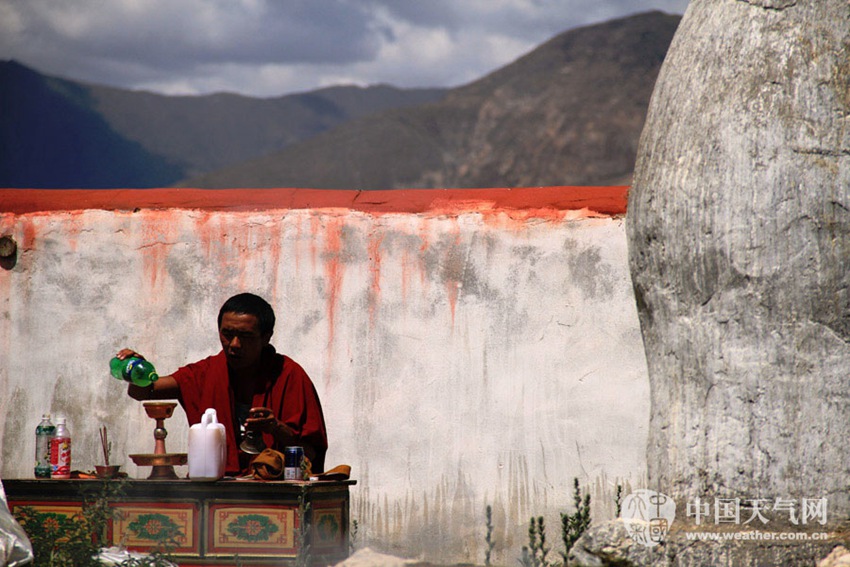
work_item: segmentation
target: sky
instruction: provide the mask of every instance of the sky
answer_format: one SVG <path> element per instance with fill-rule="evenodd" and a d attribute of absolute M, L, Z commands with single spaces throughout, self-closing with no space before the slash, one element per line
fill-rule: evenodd
<path fill-rule="evenodd" d="M 388 84 L 400 87 L 454 87 L 471 82 L 511 62 L 563 31 L 651 10 L 683 15 L 689 0 L 0 0 L 0 60 L 15 60 L 42 73 L 89 83 L 175 95 L 196 95 L 224 91 L 265 98 L 329 86 Z"/>

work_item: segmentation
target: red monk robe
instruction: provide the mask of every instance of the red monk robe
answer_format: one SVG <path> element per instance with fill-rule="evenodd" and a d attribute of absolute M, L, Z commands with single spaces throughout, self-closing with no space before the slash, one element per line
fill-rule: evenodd
<path fill-rule="evenodd" d="M 262 355 L 261 379 L 254 393 L 252 407 L 266 407 L 272 410 L 276 418 L 294 431 L 302 446 L 311 446 L 316 455 L 311 461 L 313 474 L 323 472 L 328 442 L 322 409 L 315 387 L 302 367 L 290 358 L 277 353 L 272 345 L 268 345 Z M 251 459 L 256 455 L 248 455 L 238 449 L 238 434 L 240 425 L 235 418 L 235 409 L 233 393 L 230 387 L 225 355 L 223 351 L 218 354 L 180 368 L 172 375 L 180 389 L 180 402 L 186 413 L 189 424 L 200 423 L 204 411 L 208 408 L 215 408 L 219 422 L 225 425 L 227 441 L 226 475 L 247 473 Z M 270 434 L 262 434 L 267 446 L 283 452 L 284 446 L 275 446 L 274 439 Z"/>

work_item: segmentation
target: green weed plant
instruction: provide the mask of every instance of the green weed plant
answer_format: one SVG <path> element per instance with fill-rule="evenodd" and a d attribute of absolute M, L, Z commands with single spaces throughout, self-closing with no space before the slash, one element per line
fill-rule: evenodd
<path fill-rule="evenodd" d="M 546 528 L 545 519 L 541 516 L 530 518 L 528 533 L 528 545 L 522 546 L 518 561 L 522 567 L 561 567 L 567 564 L 569 552 L 575 543 L 589 527 L 591 523 L 590 506 L 591 497 L 589 493 L 582 495 L 577 477 L 574 481 L 574 501 L 575 513 L 561 513 L 561 536 L 564 550 L 559 552 L 561 561 L 550 559 L 551 547 L 547 545 Z M 495 546 L 492 536 L 493 530 L 491 505 L 486 507 L 485 567 L 490 567 L 491 553 Z M 619 509 L 621 487 L 618 491 L 616 504 Z"/>

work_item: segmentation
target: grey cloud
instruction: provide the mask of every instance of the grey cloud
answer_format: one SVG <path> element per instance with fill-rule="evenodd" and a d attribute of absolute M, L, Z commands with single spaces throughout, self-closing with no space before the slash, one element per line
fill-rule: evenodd
<path fill-rule="evenodd" d="M 675 13 L 683 13 L 689 0 L 516 0 L 512 2 L 500 2 L 495 9 L 491 0 L 480 0 L 460 2 L 456 0 L 431 0 L 427 2 L 399 2 L 392 0 L 374 0 L 374 4 L 381 5 L 397 17 L 418 25 L 429 27 L 445 27 L 456 32 L 475 28 L 497 32 L 535 42 L 574 27 L 649 10 L 660 10 Z"/>
<path fill-rule="evenodd" d="M 366 84 L 386 82 L 401 86 L 451 86 L 483 75 L 519 56 L 558 33 L 574 27 L 650 9 L 682 13 L 688 0 L 424 0 L 81 0 L 0 0 L 0 59 L 16 59 L 45 73 L 127 88 L 148 88 L 165 92 L 194 93 L 227 90 L 264 96 L 314 88 L 338 81 Z"/>
<path fill-rule="evenodd" d="M 377 48 L 371 16 L 363 7 L 340 1 L 315 2 L 308 0 L 281 2 L 256 2 L 257 8 L 247 9 L 244 2 L 185 1 L 169 3 L 147 2 L 156 7 L 139 12 L 132 3 L 115 1 L 107 3 L 78 0 L 70 1 L 60 10 L 40 0 L 13 3 L 18 19 L 24 26 L 14 35 L 16 46 L 9 46 L 5 40 L 1 47 L 20 50 L 38 47 L 59 50 L 69 49 L 87 56 L 104 56 L 117 60 L 175 67 L 212 63 L 335 63 L 356 61 L 373 57 Z"/>

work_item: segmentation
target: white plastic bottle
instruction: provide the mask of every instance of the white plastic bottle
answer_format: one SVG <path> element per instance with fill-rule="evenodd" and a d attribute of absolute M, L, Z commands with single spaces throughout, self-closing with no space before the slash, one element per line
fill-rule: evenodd
<path fill-rule="evenodd" d="M 51 478 L 56 479 L 70 479 L 71 467 L 71 439 L 70 432 L 66 426 L 66 418 L 62 417 L 57 417 L 56 424 L 55 436 L 50 442 L 50 452 Z"/>
<path fill-rule="evenodd" d="M 200 423 L 192 425 L 189 430 L 188 457 L 189 479 L 196 481 L 216 481 L 224 476 L 226 460 L 226 443 L 225 426 L 217 421 L 216 409 L 210 408 L 205 410 Z"/>

